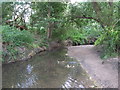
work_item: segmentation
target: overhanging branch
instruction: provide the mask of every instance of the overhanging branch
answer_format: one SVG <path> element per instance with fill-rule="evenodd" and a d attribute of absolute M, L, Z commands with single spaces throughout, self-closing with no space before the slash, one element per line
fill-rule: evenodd
<path fill-rule="evenodd" d="M 80 16 L 72 16 L 72 20 L 77 19 L 75 18 L 84 19 L 92 19 L 98 22 L 98 24 L 99 22 L 101 26 L 104 30 L 105 28 L 103 24 L 99 19 L 92 17 Z"/>
<path fill-rule="evenodd" d="M 89 17 L 83 16 L 85 17 L 81 16 L 74 16 L 74 18 L 78 18 L 87 19 L 92 19 L 98 22 L 101 22 L 99 20 L 93 17 Z"/>

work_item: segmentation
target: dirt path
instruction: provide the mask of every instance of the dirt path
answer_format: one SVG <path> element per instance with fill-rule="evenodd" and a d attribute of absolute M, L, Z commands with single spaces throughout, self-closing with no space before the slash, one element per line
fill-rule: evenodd
<path fill-rule="evenodd" d="M 95 47 L 96 46 L 90 45 L 82 45 L 80 46 L 72 46 L 68 47 L 68 54 L 69 56 L 77 59 L 81 64 L 81 65 L 92 78 L 94 80 L 95 80 L 97 85 L 104 88 L 118 88 L 118 62 L 117 64 L 118 60 L 117 58 L 110 59 L 106 61 L 105 62 L 104 64 L 100 63 L 103 61 L 100 58 L 98 53 Z"/>

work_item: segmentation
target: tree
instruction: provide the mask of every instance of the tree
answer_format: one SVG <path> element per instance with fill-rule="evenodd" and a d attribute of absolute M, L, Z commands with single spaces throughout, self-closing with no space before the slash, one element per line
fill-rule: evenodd
<path fill-rule="evenodd" d="M 31 12 L 29 11 L 30 7 L 30 3 L 28 2 L 9 2 L 5 3 L 5 1 L 2 5 L 3 8 L 2 9 L 3 23 L 5 23 L 11 26 L 14 26 L 21 29 L 26 29 L 26 20 L 25 22 L 26 15 L 27 15 Z M 23 27 L 25 28 L 22 28 Z"/>
<path fill-rule="evenodd" d="M 32 8 L 34 11 L 34 13 L 31 17 L 31 22 L 32 26 L 33 24 L 37 25 L 36 24 L 38 25 L 36 26 L 41 25 L 41 27 L 43 27 L 47 29 L 47 39 L 51 39 L 53 30 L 57 29 L 58 23 L 59 25 L 62 18 L 64 15 L 64 11 L 66 7 L 66 4 L 61 2 L 41 2 L 37 3 L 35 2 L 33 3 L 32 4 Z M 42 24 L 45 23 L 47 24 Z"/>
<path fill-rule="evenodd" d="M 2 20 L 4 24 L 7 20 L 8 20 L 12 19 L 14 7 L 13 6 L 13 2 L 6 2 L 8 3 L 4 2 L 2 4 Z"/>
<path fill-rule="evenodd" d="M 71 7 L 71 17 L 74 19 L 78 18 L 81 19 L 92 19 L 96 21 L 101 24 L 101 25 L 105 30 L 105 27 L 113 26 L 113 25 L 117 20 L 118 16 L 117 18 L 118 13 L 118 9 L 117 6 L 118 8 L 118 3 L 106 2 L 102 3 L 104 2 L 100 3 L 102 2 L 88 2 L 90 3 L 86 2 L 88 3 L 81 3 L 73 4 Z"/>

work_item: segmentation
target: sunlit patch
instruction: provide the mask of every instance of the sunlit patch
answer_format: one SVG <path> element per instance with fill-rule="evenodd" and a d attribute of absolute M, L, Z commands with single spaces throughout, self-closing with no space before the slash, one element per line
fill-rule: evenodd
<path fill-rule="evenodd" d="M 20 88 L 18 87 L 24 88 L 28 88 L 32 86 L 36 83 L 36 76 L 34 75 L 32 75 L 29 77 L 24 81 L 20 83 L 17 83 L 16 88 Z"/>
<path fill-rule="evenodd" d="M 83 88 L 85 87 L 81 84 L 75 79 L 73 79 L 70 75 L 67 80 L 65 82 L 61 87 L 64 88 Z"/>
<path fill-rule="evenodd" d="M 65 67 L 70 68 L 74 68 L 76 66 L 67 64 Z"/>
<path fill-rule="evenodd" d="M 28 74 L 30 74 L 32 72 L 33 66 L 32 66 L 29 64 L 28 64 L 26 69 L 27 69 Z"/>
<path fill-rule="evenodd" d="M 67 56 L 68 56 L 68 54 L 64 54 Z"/>

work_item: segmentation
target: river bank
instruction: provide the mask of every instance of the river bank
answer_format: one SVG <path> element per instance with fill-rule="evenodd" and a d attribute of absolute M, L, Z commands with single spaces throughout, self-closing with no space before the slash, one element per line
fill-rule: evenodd
<path fill-rule="evenodd" d="M 31 58 L 37 54 L 41 53 L 45 51 L 51 51 L 58 48 L 66 48 L 64 47 L 72 45 L 72 41 L 68 40 L 63 41 L 61 42 L 57 41 L 53 41 L 49 42 L 49 45 L 47 42 L 47 46 L 44 42 L 42 47 L 41 45 L 40 47 L 39 43 L 43 43 L 39 40 L 41 39 L 37 39 L 38 38 L 40 37 L 35 37 L 36 39 L 37 41 L 34 42 L 32 46 L 26 46 L 28 47 L 24 46 L 14 47 L 14 51 L 16 51 L 16 53 L 12 55 L 10 53 L 7 49 L 8 46 L 7 45 L 3 45 L 3 51 L 2 49 L 3 53 L 5 53 L 3 56 L 3 60 L 2 64 L 6 64 L 15 62 L 19 61 L 23 61 L 27 60 Z"/>
<path fill-rule="evenodd" d="M 99 53 L 98 51 L 94 45 L 82 45 L 80 46 L 72 46 L 68 47 L 68 55 L 73 58 L 77 59 L 80 63 L 81 65 L 86 71 L 90 76 L 96 83 L 99 86 L 103 88 L 118 88 L 118 59 L 116 58 L 111 58 L 113 59 L 106 60 L 104 64 L 102 64 L 102 61 L 100 57 L 99 58 Z"/>
<path fill-rule="evenodd" d="M 36 55 L 36 54 L 46 51 L 47 49 L 45 46 L 41 47 L 37 46 L 39 47 L 33 48 L 29 48 L 23 46 L 19 47 L 15 47 L 16 52 L 17 50 L 17 55 L 16 53 L 14 57 L 16 58 L 12 58 L 12 56 L 9 56 L 7 55 L 3 57 L 5 59 L 3 63 L 2 61 L 2 64 L 6 64 L 15 62 L 20 61 L 24 61 L 29 59 Z M 10 53 L 6 51 L 8 50 L 4 50 L 4 49 L 3 47 L 3 51 L 8 53 L 8 54 Z"/>

